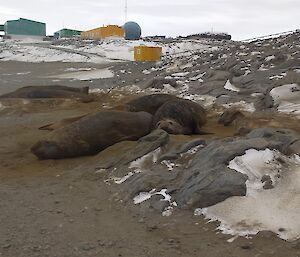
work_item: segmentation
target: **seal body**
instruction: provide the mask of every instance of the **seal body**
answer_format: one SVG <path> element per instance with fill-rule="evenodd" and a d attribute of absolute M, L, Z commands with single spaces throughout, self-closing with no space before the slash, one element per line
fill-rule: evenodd
<path fill-rule="evenodd" d="M 205 109 L 200 105 L 192 101 L 184 99 L 175 99 L 167 102 L 160 107 L 155 114 L 153 120 L 153 128 L 160 128 L 171 134 L 201 134 L 201 128 L 207 121 Z"/>
<path fill-rule="evenodd" d="M 128 140 L 137 140 L 146 135 L 151 131 L 152 115 L 145 112 L 129 112 L 105 111 L 88 115 L 70 124 L 51 132 L 47 138 L 36 143 L 31 149 L 32 153 L 36 155 L 40 159 L 59 159 L 87 155 L 93 155 L 118 142 Z"/>
<path fill-rule="evenodd" d="M 54 85 L 52 86 L 29 86 L 18 89 L 16 91 L 0 96 L 0 98 L 27 98 L 31 99 L 38 98 L 79 98 L 85 101 L 93 100 L 92 99 L 92 98 L 88 93 L 89 89 L 88 87 L 78 88 L 69 87 L 65 86 Z"/>
<path fill-rule="evenodd" d="M 137 112 L 144 111 L 154 115 L 159 108 L 168 101 L 181 99 L 173 95 L 165 94 L 151 94 L 153 95 L 148 95 L 140 97 L 137 98 L 132 100 L 125 104 L 125 110 L 128 111 L 133 112 Z"/>

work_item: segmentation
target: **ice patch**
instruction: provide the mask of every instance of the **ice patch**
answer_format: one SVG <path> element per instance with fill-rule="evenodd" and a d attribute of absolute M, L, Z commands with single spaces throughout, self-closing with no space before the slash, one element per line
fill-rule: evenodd
<path fill-rule="evenodd" d="M 161 151 L 161 149 L 159 148 L 155 150 L 134 161 L 129 164 L 129 169 L 133 170 L 129 172 L 129 173 L 122 177 L 112 177 L 105 181 L 107 182 L 112 181 L 117 184 L 121 184 L 128 180 L 128 179 L 136 174 L 141 173 L 145 170 L 147 169 L 147 165 L 150 161 L 150 165 L 156 162 Z"/>
<path fill-rule="evenodd" d="M 265 59 L 266 62 L 269 62 L 277 57 L 273 56 L 275 55 L 270 55 L 272 56 L 267 56 Z"/>
<path fill-rule="evenodd" d="M 231 91 L 238 92 L 241 90 L 232 84 L 231 83 L 228 79 L 224 86 L 224 88 Z"/>
<path fill-rule="evenodd" d="M 271 80 L 276 79 L 276 80 L 284 78 L 284 77 L 288 74 L 284 72 L 279 75 L 270 76 L 269 79 Z"/>
<path fill-rule="evenodd" d="M 255 108 L 254 103 L 248 103 L 244 101 L 240 101 L 238 102 L 226 104 L 222 105 L 226 108 L 230 108 L 235 107 L 239 109 L 247 112 L 251 112 L 251 113 L 255 111 Z"/>
<path fill-rule="evenodd" d="M 7 108 L 7 107 L 0 102 L 0 111 L 1 111 Z"/>
<path fill-rule="evenodd" d="M 297 84 L 289 84 L 274 88 L 270 91 L 270 94 L 273 99 L 275 104 L 279 106 L 277 108 L 279 112 L 281 112 L 295 114 L 297 115 L 300 114 L 300 86 Z"/>
<path fill-rule="evenodd" d="M 299 221 L 300 213 L 300 156 L 287 157 L 277 151 L 268 149 L 259 151 L 250 148 L 243 156 L 236 157 L 230 162 L 228 167 L 237 171 L 248 175 L 248 179 L 246 183 L 247 189 L 247 193 L 245 197 L 232 197 L 216 205 L 206 208 L 195 210 L 195 215 L 203 215 L 208 219 L 212 221 L 217 220 L 221 222 L 219 228 L 223 233 L 227 234 L 243 236 L 255 235 L 260 231 L 268 230 L 273 232 L 283 239 L 291 241 L 300 238 L 300 225 Z M 264 189 L 265 182 L 261 179 L 266 176 L 269 177 L 272 184 L 274 188 L 268 189 Z"/>
<path fill-rule="evenodd" d="M 26 72 L 20 72 L 16 74 L 18 75 L 27 75 L 31 73 L 30 71 Z"/>
<path fill-rule="evenodd" d="M 184 72 L 182 73 L 175 73 L 170 76 L 175 77 L 180 77 L 181 78 L 186 76 L 190 73 L 188 72 Z"/>
<path fill-rule="evenodd" d="M 50 76 L 53 77 L 54 77 L 62 79 L 74 79 L 83 81 L 87 80 L 98 79 L 110 78 L 114 77 L 114 73 L 108 68 L 100 70 L 98 69 L 90 71 L 83 71 L 71 73 L 63 74 L 55 76 Z"/>
<path fill-rule="evenodd" d="M 174 208 L 177 207 L 177 204 L 174 200 L 172 203 L 171 198 L 171 196 L 165 192 L 167 192 L 167 189 L 161 189 L 160 191 L 156 191 L 156 189 L 152 189 L 151 191 L 147 192 L 140 192 L 139 195 L 135 196 L 133 200 L 134 202 L 134 204 L 139 204 L 145 201 L 150 199 L 152 196 L 156 195 L 160 195 L 164 197 L 163 199 L 160 199 L 160 201 L 164 201 L 169 202 L 169 206 L 168 206 L 163 210 L 162 215 L 163 216 L 168 216 L 172 215 Z"/>

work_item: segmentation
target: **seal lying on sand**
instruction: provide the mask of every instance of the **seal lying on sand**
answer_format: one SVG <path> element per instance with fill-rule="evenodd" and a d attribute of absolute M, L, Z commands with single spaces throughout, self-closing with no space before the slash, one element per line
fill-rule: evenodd
<path fill-rule="evenodd" d="M 163 94 L 154 94 L 152 95 L 147 95 L 139 97 L 128 102 L 123 105 L 120 105 L 112 108 L 111 110 L 117 111 L 140 112 L 142 111 L 147 112 L 153 115 L 154 115 L 159 108 L 160 107 L 167 102 L 171 100 L 181 99 L 173 95 Z M 88 114 L 79 116 L 75 117 L 72 117 L 64 119 L 59 122 L 52 123 L 41 126 L 39 129 L 44 130 L 54 130 L 60 128 L 80 119 Z"/>
<path fill-rule="evenodd" d="M 137 112 L 144 111 L 154 115 L 159 108 L 164 104 L 169 101 L 179 99 L 181 99 L 173 95 L 165 94 L 153 94 L 151 95 L 147 95 L 140 97 L 137 98 L 130 101 L 125 104 L 125 110 L 128 111 L 133 112 Z"/>
<path fill-rule="evenodd" d="M 16 91 L 6 94 L 0 96 L 0 98 L 28 98 L 32 99 L 37 98 L 78 98 L 82 100 L 84 102 L 89 102 L 94 100 L 93 96 L 88 95 L 89 88 L 88 87 L 78 88 L 69 87 L 65 86 L 54 85 L 52 86 L 29 86 L 18 89 Z"/>
<path fill-rule="evenodd" d="M 128 140 L 137 140 L 146 135 L 151 131 L 152 115 L 145 112 L 139 112 L 135 113 L 131 112 L 105 111 L 88 115 L 62 128 L 53 131 L 46 140 L 42 140 L 36 143 L 31 149 L 32 153 L 36 155 L 40 159 L 59 159 L 87 155 L 93 155 L 118 142 Z"/>
<path fill-rule="evenodd" d="M 155 114 L 153 120 L 153 128 L 160 128 L 171 134 L 203 134 L 200 129 L 207 121 L 205 109 L 200 105 L 196 103 L 189 100 L 181 99 L 175 99 L 167 102 L 160 107 Z"/>

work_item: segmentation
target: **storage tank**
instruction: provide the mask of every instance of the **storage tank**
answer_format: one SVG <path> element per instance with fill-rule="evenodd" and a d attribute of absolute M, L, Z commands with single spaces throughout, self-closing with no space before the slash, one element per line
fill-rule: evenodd
<path fill-rule="evenodd" d="M 130 21 L 131 22 L 126 22 L 123 27 L 125 31 L 125 39 L 128 40 L 136 40 L 140 39 L 141 35 L 141 28 L 136 22 Z"/>

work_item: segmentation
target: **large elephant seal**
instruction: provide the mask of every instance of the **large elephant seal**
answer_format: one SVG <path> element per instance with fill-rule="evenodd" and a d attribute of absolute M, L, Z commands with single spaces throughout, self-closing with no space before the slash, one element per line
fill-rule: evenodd
<path fill-rule="evenodd" d="M 173 95 L 165 94 L 153 94 L 151 95 L 147 95 L 140 97 L 137 98 L 130 101 L 125 104 L 125 110 L 128 111 L 133 112 L 137 112 L 144 111 L 154 115 L 159 108 L 168 101 L 181 99 Z"/>
<path fill-rule="evenodd" d="M 64 127 L 51 132 L 47 139 L 37 142 L 30 150 L 40 159 L 59 159 L 87 155 L 93 155 L 118 142 L 128 140 L 137 140 L 146 135 L 151 131 L 152 115 L 145 112 L 139 112 L 135 113 L 131 112 L 105 111 L 88 115 Z"/>
<path fill-rule="evenodd" d="M 200 105 L 192 101 L 183 99 L 178 99 L 169 101 L 162 105 L 157 111 L 154 116 L 153 121 L 153 128 L 160 128 L 171 134 L 201 134 L 203 133 L 200 128 L 206 123 L 206 112 L 204 108 Z"/>
<path fill-rule="evenodd" d="M 52 86 L 29 86 L 20 88 L 13 92 L 6 94 L 0 96 L 0 98 L 27 98 L 31 99 L 44 98 L 76 98 L 80 99 L 84 102 L 89 102 L 94 100 L 94 98 L 90 95 L 88 95 L 89 88 L 88 87 L 78 88 L 69 87 L 65 86 L 54 85 Z"/>

